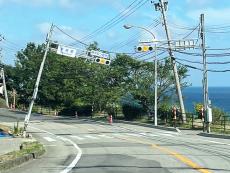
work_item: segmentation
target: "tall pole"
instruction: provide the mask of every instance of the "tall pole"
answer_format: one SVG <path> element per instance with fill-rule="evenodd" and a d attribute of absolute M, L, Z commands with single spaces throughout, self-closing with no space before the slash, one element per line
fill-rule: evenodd
<path fill-rule="evenodd" d="M 25 116 L 24 125 L 24 130 L 23 135 L 25 138 L 26 134 L 26 130 L 29 123 L 30 118 L 33 106 L 36 99 L 39 85 L 41 77 L 45 62 L 48 52 L 50 44 L 50 40 L 51 38 L 54 25 L 52 24 L 49 32 L 47 36 L 46 43 L 46 47 L 42 62 L 41 63 L 37 78 L 34 89 L 32 99 L 31 97 L 31 101 L 27 115 Z"/>
<path fill-rule="evenodd" d="M 171 63 L 172 61 L 174 75 L 176 86 L 178 97 L 180 104 L 180 108 L 181 110 L 183 123 L 187 122 L 186 121 L 186 116 L 184 104 L 181 89 L 180 82 L 179 78 L 176 64 L 172 49 L 171 39 L 168 28 L 167 23 L 165 11 L 166 11 L 165 6 L 164 0 L 159 0 L 160 2 L 160 7 L 163 19 L 167 39 L 168 47 L 169 56 L 171 57 Z"/>
<path fill-rule="evenodd" d="M 154 94 L 155 98 L 154 103 L 155 101 L 154 108 L 154 125 L 157 126 L 158 125 L 157 120 L 158 122 L 157 117 L 157 86 L 158 88 L 157 83 L 157 48 L 155 43 L 155 49 L 154 47 L 155 51 L 154 61 L 155 63 L 155 70 L 154 68 L 155 72 L 155 96 Z"/>
<path fill-rule="evenodd" d="M 201 47 L 202 47 L 203 65 L 203 99 L 204 109 L 205 121 L 208 134 L 210 131 L 210 123 L 207 121 L 208 117 L 207 119 L 208 114 L 207 116 L 208 104 L 208 85 L 207 68 L 207 64 L 206 51 L 205 36 L 204 19 L 204 14 L 201 14 L 200 18 L 201 28 L 201 37 L 202 43 Z"/>
<path fill-rule="evenodd" d="M 2 67 L 1 72 L 3 82 L 4 96 L 5 96 L 6 106 L 9 108 L 8 96 L 7 91 L 5 79 L 4 69 Z"/>
<path fill-rule="evenodd" d="M 16 107 L 16 91 L 17 90 L 13 89 L 13 109 L 17 108 Z"/>

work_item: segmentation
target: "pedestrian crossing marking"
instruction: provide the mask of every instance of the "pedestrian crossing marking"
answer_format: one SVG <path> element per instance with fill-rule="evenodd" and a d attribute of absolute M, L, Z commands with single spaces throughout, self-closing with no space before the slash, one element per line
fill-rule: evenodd
<path fill-rule="evenodd" d="M 53 142 L 57 140 L 54 139 L 49 137 L 42 137 L 49 142 Z"/>
<path fill-rule="evenodd" d="M 73 136 L 75 135 L 69 137 L 74 138 L 80 140 L 84 140 L 84 138 L 77 136 Z"/>
<path fill-rule="evenodd" d="M 97 139 L 99 138 L 89 135 L 85 135 L 84 137 L 92 139 Z"/>
<path fill-rule="evenodd" d="M 115 137 L 105 135 L 103 134 L 97 136 L 101 137 L 111 139 Z"/>

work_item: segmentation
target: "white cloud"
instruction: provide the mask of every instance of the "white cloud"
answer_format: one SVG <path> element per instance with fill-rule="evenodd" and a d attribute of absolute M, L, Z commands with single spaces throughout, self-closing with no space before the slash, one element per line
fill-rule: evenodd
<path fill-rule="evenodd" d="M 197 8 L 201 7 L 200 8 L 203 7 L 204 7 L 214 2 L 214 0 L 186 0 L 187 4 L 191 7 L 197 7 L 195 8 L 199 7 Z"/>
<path fill-rule="evenodd" d="M 53 0 L 0 0 L 0 5 L 3 5 L 11 3 L 16 4 L 28 5 L 33 6 L 46 6 L 53 5 L 51 4 L 55 1 Z"/>
<path fill-rule="evenodd" d="M 60 7 L 65 8 L 71 8 L 75 7 L 76 3 L 76 1 L 72 0 L 59 0 L 59 3 Z"/>
<path fill-rule="evenodd" d="M 43 22 L 45 23 L 41 23 L 37 25 L 37 27 L 42 34 L 47 34 L 51 26 L 51 24 L 47 22 Z"/>
<path fill-rule="evenodd" d="M 205 8 L 207 9 L 194 10 L 187 13 L 187 16 L 195 20 L 199 20 L 199 15 L 203 13 L 205 16 L 205 20 L 207 24 L 209 24 L 213 25 L 218 24 L 229 23 L 230 21 L 230 8 L 215 9 L 213 8 Z"/>

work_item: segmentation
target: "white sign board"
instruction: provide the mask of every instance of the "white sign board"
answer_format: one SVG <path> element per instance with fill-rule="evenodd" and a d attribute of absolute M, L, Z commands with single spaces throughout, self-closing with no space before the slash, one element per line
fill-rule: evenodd
<path fill-rule="evenodd" d="M 70 47 L 63 45 L 59 45 L 57 50 L 57 54 L 66 56 L 74 58 L 76 56 L 77 50 L 71 47 Z"/>
<path fill-rule="evenodd" d="M 95 56 L 101 58 L 109 59 L 109 54 L 98 51 L 92 50 L 91 53 L 92 56 Z"/>

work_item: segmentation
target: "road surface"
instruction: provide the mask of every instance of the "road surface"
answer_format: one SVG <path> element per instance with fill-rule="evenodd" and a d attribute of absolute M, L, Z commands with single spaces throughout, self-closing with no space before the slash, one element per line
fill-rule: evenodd
<path fill-rule="evenodd" d="M 45 145 L 47 153 L 42 157 L 26 163 L 7 172 L 16 173 L 65 173 L 69 172 L 84 173 L 173 173 L 230 173 L 230 140 L 204 137 L 193 134 L 188 134 L 173 132 L 126 124 L 118 123 L 111 125 L 82 119 L 56 118 L 34 115 L 28 129 L 30 133 Z M 18 112 L 15 113 L 1 108 L 0 113 L 0 121 L 9 123 L 15 122 L 15 118 L 22 120 L 26 114 Z"/>

